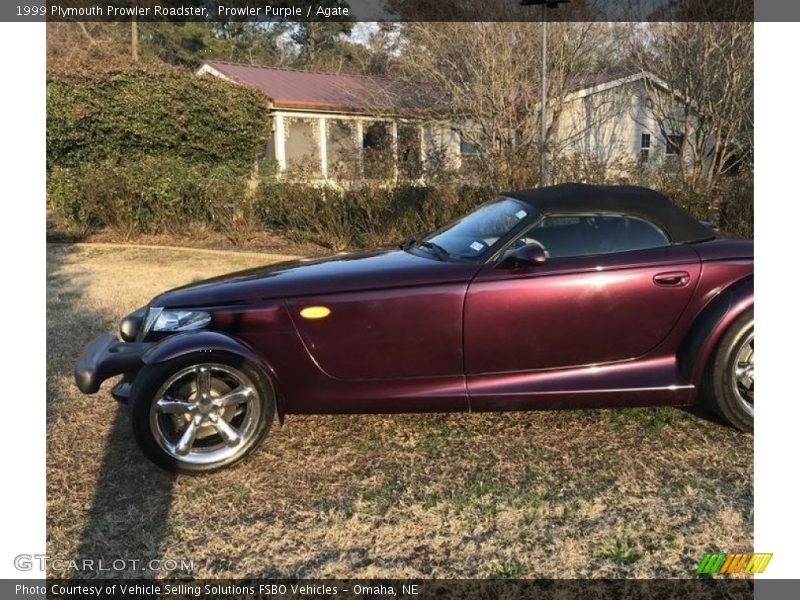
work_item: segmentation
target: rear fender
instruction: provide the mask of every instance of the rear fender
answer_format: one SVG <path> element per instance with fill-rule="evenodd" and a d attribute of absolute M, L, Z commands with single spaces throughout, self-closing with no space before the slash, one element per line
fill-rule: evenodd
<path fill-rule="evenodd" d="M 677 356 L 679 368 L 682 375 L 700 389 L 707 364 L 724 333 L 733 322 L 746 311 L 754 306 L 754 277 L 751 275 L 738 281 L 726 288 L 707 304 L 695 320 L 681 343 Z"/>
<path fill-rule="evenodd" d="M 283 423 L 284 415 L 281 406 L 281 399 L 277 374 L 268 362 L 248 345 L 240 340 L 222 333 L 210 331 L 198 331 L 181 333 L 169 336 L 155 344 L 142 355 L 142 363 L 146 365 L 153 365 L 163 363 L 191 353 L 216 352 L 223 352 L 241 357 L 262 369 L 269 378 L 275 392 L 276 406 L 280 422 Z"/>

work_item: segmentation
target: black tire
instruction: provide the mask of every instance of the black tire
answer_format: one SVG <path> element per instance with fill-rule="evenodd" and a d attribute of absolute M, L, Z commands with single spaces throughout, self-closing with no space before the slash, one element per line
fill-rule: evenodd
<path fill-rule="evenodd" d="M 276 407 L 275 390 L 268 376 L 251 363 L 235 355 L 221 352 L 202 352 L 182 356 L 161 364 L 144 366 L 137 375 L 131 393 L 131 418 L 133 433 L 138 445 L 147 457 L 158 466 L 168 471 L 190 474 L 207 473 L 232 466 L 247 457 L 262 444 L 273 422 Z M 246 376 L 252 384 L 256 397 L 252 400 L 258 403 L 258 420 L 253 422 L 249 435 L 233 455 L 209 464 L 196 464 L 179 459 L 162 448 L 151 426 L 151 409 L 158 400 L 161 388 L 176 374 L 200 364 L 216 364 L 230 367 Z"/>
<path fill-rule="evenodd" d="M 752 342 L 754 330 L 754 310 L 750 309 L 738 318 L 726 331 L 719 343 L 706 370 L 704 397 L 709 408 L 728 424 L 742 431 L 753 432 L 754 418 L 751 401 L 749 409 L 743 394 L 737 394 L 737 382 L 734 371 L 740 349 Z"/>

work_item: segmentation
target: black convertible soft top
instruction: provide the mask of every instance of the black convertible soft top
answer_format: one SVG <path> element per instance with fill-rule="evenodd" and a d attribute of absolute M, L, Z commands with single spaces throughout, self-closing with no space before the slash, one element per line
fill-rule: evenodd
<path fill-rule="evenodd" d="M 661 228 L 670 238 L 673 243 L 689 243 L 709 240 L 715 237 L 713 232 L 663 195 L 649 188 L 625 185 L 595 185 L 575 183 L 566 183 L 553 186 L 501 194 L 530 204 L 543 215 L 586 213 L 618 213 L 638 217 L 651 222 Z"/>

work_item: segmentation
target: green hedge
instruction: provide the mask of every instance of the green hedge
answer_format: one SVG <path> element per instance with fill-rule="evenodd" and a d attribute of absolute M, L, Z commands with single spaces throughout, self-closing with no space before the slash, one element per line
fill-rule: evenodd
<path fill-rule="evenodd" d="M 227 164 L 250 167 L 265 142 L 267 132 L 266 105 L 262 96 L 256 91 L 212 77 L 199 77 L 176 71 L 159 71 L 129 70 L 69 75 L 51 75 L 47 82 L 47 158 L 48 170 L 58 167 L 73 167 L 110 160 L 122 163 L 141 156 L 165 156 L 193 163 L 209 165 Z"/>
<path fill-rule="evenodd" d="M 262 181 L 255 191 L 248 188 L 244 174 L 225 166 L 209 168 L 180 159 L 142 157 L 123 164 L 107 161 L 78 168 L 54 167 L 48 176 L 48 203 L 66 227 L 81 232 L 109 229 L 126 239 L 141 234 L 196 234 L 206 227 L 221 232 L 234 244 L 245 242 L 256 230 L 278 230 L 295 242 L 312 242 L 337 251 L 348 248 L 378 246 L 397 243 L 407 236 L 435 230 L 495 196 L 495 191 L 488 187 L 445 184 L 430 187 L 400 186 L 387 188 L 367 187 L 346 191 L 297 183 Z M 699 218 L 714 220 L 726 231 L 748 238 L 753 236 L 753 207 L 752 182 L 732 181 L 709 198 L 674 189 L 661 190 Z"/>
<path fill-rule="evenodd" d="M 463 186 L 368 188 L 347 191 L 331 188 L 263 180 L 256 190 L 250 190 L 243 174 L 224 166 L 209 168 L 178 158 L 140 157 L 123 163 L 109 160 L 77 167 L 53 167 L 48 176 L 48 204 L 65 228 L 80 234 L 107 229 L 126 239 L 142 234 L 193 234 L 205 227 L 221 232 L 234 244 L 245 242 L 256 230 L 278 230 L 294 241 L 315 243 L 337 251 L 352 247 L 377 246 L 398 243 L 408 236 L 436 229 L 493 197 L 495 193 L 487 188 Z"/>
<path fill-rule="evenodd" d="M 71 168 L 55 167 L 49 173 L 47 187 L 49 205 L 67 227 L 84 232 L 95 230 L 110 229 L 127 239 L 137 234 L 160 233 L 181 234 L 194 224 L 207 224 L 227 234 L 237 225 L 236 219 L 241 217 L 239 203 L 248 196 L 246 180 L 243 174 L 224 166 L 212 168 L 188 162 L 180 158 L 141 157 L 124 163 L 108 161 Z"/>

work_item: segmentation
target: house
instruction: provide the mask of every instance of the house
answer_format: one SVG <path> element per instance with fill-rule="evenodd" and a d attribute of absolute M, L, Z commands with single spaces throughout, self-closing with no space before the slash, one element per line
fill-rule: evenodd
<path fill-rule="evenodd" d="M 676 98 L 667 84 L 652 74 L 627 71 L 618 71 L 571 79 L 562 102 L 551 145 L 556 156 L 570 154 L 608 166 L 630 165 L 634 164 L 660 166 L 666 161 L 692 149 L 683 141 L 687 129 L 691 129 L 691 115 L 669 114 L 665 111 L 667 105 L 682 106 L 682 102 L 668 102 L 665 98 Z M 658 108 L 654 111 L 654 100 Z"/>
<path fill-rule="evenodd" d="M 267 159 L 273 160 L 281 173 L 301 172 L 312 179 L 337 180 L 358 179 L 362 177 L 388 179 L 401 175 L 417 179 L 430 148 L 443 142 L 456 146 L 459 140 L 451 130 L 431 125 L 431 117 L 440 105 L 431 86 L 397 81 L 379 77 L 338 74 L 252 66 L 208 60 L 198 70 L 197 75 L 211 75 L 252 87 L 264 93 L 268 101 L 271 133 L 265 153 Z M 385 173 L 385 164 L 395 164 L 395 173 Z M 353 173 L 354 165 L 361 170 Z"/>
<path fill-rule="evenodd" d="M 271 133 L 264 155 L 282 175 L 302 174 L 306 179 L 332 181 L 368 179 L 421 179 L 424 165 L 435 154 L 457 168 L 462 159 L 482 151 L 461 135 L 467 125 L 451 123 L 446 117 L 446 104 L 434 86 L 370 76 L 326 73 L 254 66 L 207 60 L 197 71 L 197 75 L 211 75 L 260 90 L 268 99 Z M 683 145 L 679 134 L 664 131 L 650 109 L 648 95 L 656 88 L 666 90 L 666 86 L 651 76 L 641 73 L 615 72 L 574 79 L 568 82 L 566 93 L 559 104 L 549 150 L 554 160 L 567 155 L 608 164 L 657 163 L 678 153 Z M 393 171 L 387 173 L 387 164 L 393 165 Z"/>

